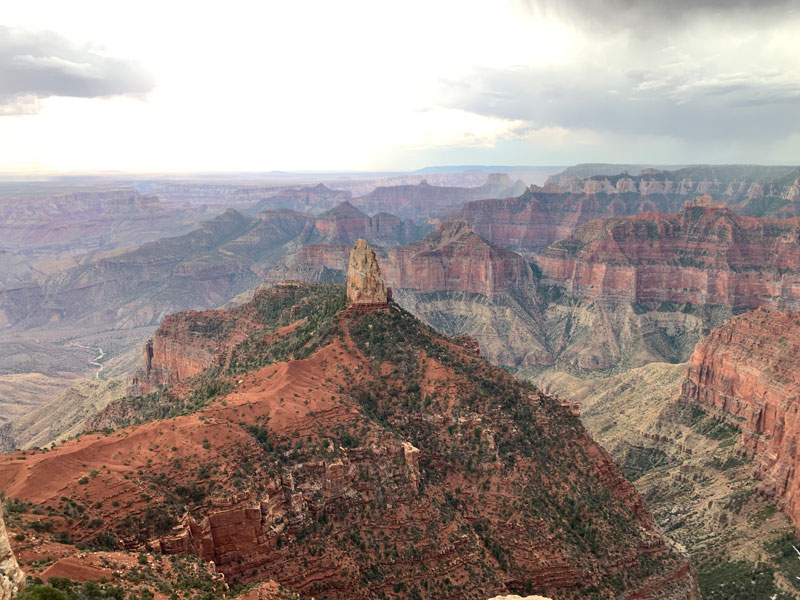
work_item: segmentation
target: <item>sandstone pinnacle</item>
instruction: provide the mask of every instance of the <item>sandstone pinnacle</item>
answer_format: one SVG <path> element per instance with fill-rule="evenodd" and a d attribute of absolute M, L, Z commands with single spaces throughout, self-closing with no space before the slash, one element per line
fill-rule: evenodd
<path fill-rule="evenodd" d="M 347 300 L 353 304 L 385 304 L 387 300 L 387 290 L 374 252 L 364 239 L 358 239 L 351 251 L 347 280 Z"/>

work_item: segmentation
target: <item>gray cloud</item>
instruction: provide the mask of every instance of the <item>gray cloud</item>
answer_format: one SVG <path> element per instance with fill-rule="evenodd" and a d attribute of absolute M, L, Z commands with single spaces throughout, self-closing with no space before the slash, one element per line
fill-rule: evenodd
<path fill-rule="evenodd" d="M 800 13 L 797 0 L 518 0 L 519 4 L 532 15 L 554 17 L 589 26 L 598 24 L 631 30 L 646 35 L 669 35 L 670 28 L 698 18 L 718 19 L 741 18 L 745 16 L 753 22 L 771 21 Z"/>
<path fill-rule="evenodd" d="M 611 73 L 580 69 L 568 74 L 563 69 L 529 67 L 504 70 L 477 71 L 466 89 L 460 83 L 450 86 L 449 105 L 482 115 L 522 121 L 529 127 L 536 128 L 555 126 L 634 135 L 663 135 L 690 140 L 750 139 L 755 140 L 775 139 L 800 130 L 800 82 L 786 81 L 779 75 L 711 75 L 652 72 Z"/>
<path fill-rule="evenodd" d="M 800 69 L 795 58 L 797 46 L 792 33 L 798 24 L 797 1 L 769 0 L 640 1 L 626 0 L 530 0 L 525 9 L 567 11 L 575 17 L 589 14 L 578 29 L 581 49 L 570 61 L 499 69 L 479 68 L 463 79 L 443 82 L 441 100 L 444 105 L 491 117 L 522 121 L 520 135 L 531 129 L 553 127 L 632 136 L 654 136 L 692 143 L 730 142 L 756 149 L 759 143 L 781 140 L 800 132 Z M 645 28 L 665 32 L 664 36 L 632 34 L 626 27 L 609 26 L 622 19 L 640 34 Z M 724 13 L 724 18 L 703 19 L 698 15 Z M 607 24 L 599 27 L 594 19 L 603 19 Z"/>
<path fill-rule="evenodd" d="M 64 96 L 90 98 L 145 94 L 154 88 L 154 82 L 150 74 L 137 62 L 102 55 L 85 45 L 78 45 L 53 32 L 32 32 L 0 26 L 0 115 L 33 113 L 37 111 L 39 100 L 51 96 Z"/>

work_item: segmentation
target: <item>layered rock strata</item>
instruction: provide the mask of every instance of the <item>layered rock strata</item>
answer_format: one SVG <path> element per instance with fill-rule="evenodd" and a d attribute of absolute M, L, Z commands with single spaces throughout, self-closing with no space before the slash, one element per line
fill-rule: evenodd
<path fill-rule="evenodd" d="M 442 223 L 434 233 L 411 245 L 393 248 L 388 254 L 388 258 L 385 262 L 386 278 L 393 289 L 412 289 L 426 292 L 452 291 L 476 294 L 492 297 L 505 292 L 510 288 L 533 283 L 534 276 L 531 267 L 523 257 L 488 243 L 472 231 L 464 220 Z"/>
<path fill-rule="evenodd" d="M 359 239 L 351 250 L 347 276 L 347 298 L 349 303 L 358 305 L 369 304 L 387 304 L 387 291 L 375 253 L 363 239 Z"/>
<path fill-rule="evenodd" d="M 248 305 L 217 313 L 219 327 L 212 327 L 210 318 L 194 331 L 222 349 L 243 334 L 202 376 L 183 380 L 160 395 L 126 399 L 128 428 L 106 433 L 93 432 L 49 451 L 0 457 L 0 485 L 8 496 L 43 506 L 57 519 L 53 526 L 82 544 L 100 539 L 131 551 L 191 552 L 212 561 L 228 582 L 245 584 L 272 579 L 302 595 L 332 599 L 439 597 L 444 588 L 450 596 L 473 600 L 527 590 L 553 597 L 578 599 L 594 589 L 606 597 L 695 599 L 698 593 L 687 559 L 658 532 L 641 498 L 563 405 L 479 358 L 467 344 L 436 333 L 393 304 L 383 311 L 348 312 L 343 286 L 304 286 L 295 284 L 258 293 Z M 75 510 L 72 503 L 82 506 L 87 519 L 61 519 Z M 266 330 L 239 328 L 248 314 Z M 162 398 L 176 411 L 163 413 L 154 406 Z M 27 552 L 46 552 L 46 547 L 32 546 Z M 84 560 L 77 547 L 70 558 Z"/>
<path fill-rule="evenodd" d="M 800 313 L 759 309 L 734 318 L 715 330 L 698 344 L 690 359 L 681 388 L 681 399 L 726 420 L 741 430 L 741 442 L 747 448 L 757 476 L 761 480 L 759 488 L 763 495 L 771 499 L 800 527 L 800 459 L 796 452 L 800 438 Z"/>
<path fill-rule="evenodd" d="M 544 276 L 544 282 L 561 287 L 573 297 L 592 301 L 659 302 L 688 303 L 695 305 L 724 305 L 736 309 L 761 308 L 800 309 L 800 219 L 761 219 L 736 215 L 728 209 L 702 202 L 687 206 L 680 214 L 666 215 L 653 213 L 588 223 L 566 239 L 537 254 L 536 261 Z"/>

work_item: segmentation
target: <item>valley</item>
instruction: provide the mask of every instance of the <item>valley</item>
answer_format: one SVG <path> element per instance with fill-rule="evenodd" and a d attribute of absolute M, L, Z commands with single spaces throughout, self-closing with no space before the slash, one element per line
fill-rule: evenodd
<path fill-rule="evenodd" d="M 374 188 L 362 196 L 336 185 L 231 187 L 220 197 L 234 204 L 177 237 L 161 237 L 129 249 L 81 254 L 52 271 L 22 267 L 10 251 L 0 301 L 5 322 L 0 341 L 7 355 L 1 449 L 27 448 L 25 461 L 0 465 L 5 490 L 58 517 L 57 496 L 99 495 L 96 504 L 125 503 L 126 525 L 87 530 L 88 521 L 118 524 L 124 513 L 106 508 L 81 523 L 53 520 L 58 535 L 95 549 L 82 559 L 43 540 L 23 546 L 22 565 L 52 564 L 50 574 L 105 567 L 101 552 L 123 548 L 166 553 L 185 552 L 210 561 L 235 589 L 266 579 L 304 596 L 401 593 L 414 587 L 425 598 L 420 569 L 395 558 L 358 582 L 349 573 L 364 557 L 348 542 L 330 560 L 347 560 L 347 575 L 332 578 L 332 563 L 316 560 L 315 575 L 307 578 L 280 549 L 284 539 L 311 539 L 302 565 L 318 554 L 320 515 L 366 514 L 373 530 L 396 531 L 411 515 L 431 525 L 436 502 L 450 503 L 456 519 L 448 535 L 454 548 L 433 571 L 448 573 L 453 596 L 480 598 L 474 572 L 459 566 L 476 559 L 475 538 L 494 557 L 483 568 L 483 589 L 576 598 L 635 584 L 620 573 L 589 576 L 573 544 L 593 544 L 591 531 L 569 541 L 551 527 L 545 539 L 574 549 L 548 555 L 514 548 L 511 540 L 525 529 L 520 501 L 494 497 L 490 529 L 458 543 L 452 536 L 478 517 L 468 498 L 485 498 L 487 488 L 467 483 L 480 466 L 457 454 L 470 432 L 454 433 L 476 417 L 452 395 L 470 393 L 464 370 L 453 376 L 441 355 L 429 364 L 431 326 L 452 340 L 442 346 L 504 368 L 534 384 L 546 415 L 533 418 L 539 429 L 553 422 L 552 411 L 576 414 L 603 450 L 576 445 L 604 473 L 600 477 L 663 542 L 653 542 L 653 560 L 673 564 L 667 598 L 796 597 L 794 466 L 779 443 L 787 429 L 789 399 L 756 407 L 752 399 L 786 387 L 791 349 L 764 346 L 794 325 L 775 321 L 780 333 L 763 340 L 764 363 L 747 367 L 770 375 L 759 388 L 706 378 L 704 344 L 730 339 L 727 327 L 760 327 L 795 310 L 799 252 L 791 170 L 721 172 L 708 184 L 708 169 L 645 170 L 640 176 L 601 174 L 516 186 L 510 177 L 490 176 L 477 188 L 437 188 L 426 181 Z M 356 239 L 371 244 L 385 285 L 383 297 L 367 284 L 371 308 L 330 319 L 347 272 Z M 148 470 L 172 473 L 174 487 L 192 489 L 171 464 L 156 461 L 162 422 L 174 422 L 168 445 L 203 483 L 202 496 L 152 496 L 164 483 L 141 477 Z M 389 336 L 392 349 L 423 342 L 419 398 L 385 372 L 406 373 L 409 357 L 375 348 Z M 37 492 L 34 481 L 47 481 L 51 457 L 92 457 L 72 478 L 85 484 L 62 480 Z M 399 431 L 426 465 L 414 475 L 368 456 L 403 455 L 408 467 L 409 452 L 379 430 Z M 273 481 L 264 489 L 230 460 L 261 462 L 262 429 L 273 448 L 284 448 L 257 481 Z M 399 506 L 377 510 L 386 483 L 370 491 L 358 480 L 366 472 L 391 473 L 391 493 L 403 499 Z M 189 207 L 220 186 L 158 184 L 145 189 L 168 190 Z M 477 435 L 479 452 L 498 453 L 497 431 L 512 432 L 521 424 L 497 423 Z M 454 488 L 437 500 L 415 496 L 427 476 Z M 220 469 L 205 477 L 197 438 L 209 440 Z M 533 560 L 544 564 L 518 579 L 499 575 Z M 637 490 L 611 481 L 612 459 Z M 127 436 L 151 452 L 145 464 L 129 450 Z M 141 504 L 123 474 L 138 471 L 136 483 L 148 500 Z M 394 537 L 399 557 L 411 552 L 414 537 Z M 407 330 L 406 342 L 393 338 L 384 316 Z M 402 412 L 382 399 L 382 388 L 402 400 Z M 426 445 L 420 436 L 453 441 L 450 448 Z M 11 520 L 12 533 L 29 526 L 24 514 Z M 368 323 L 366 347 L 357 340 L 361 321 Z M 149 530 L 156 509 L 164 524 L 161 531 Z M 310 437 L 299 446 L 289 432 L 302 430 Z M 299 466 L 320 461 L 323 475 Z M 407 410 L 421 410 L 424 416 L 407 422 Z M 408 490 L 398 483 L 405 476 L 418 482 Z M 503 470 L 488 491 L 512 476 Z M 426 404 L 426 398 L 451 398 L 443 404 Z M 752 348 L 725 360 L 744 360 Z M 649 598 L 647 586 L 630 597 Z M 522 479 L 513 489 L 533 491 Z M 620 553 L 616 564 L 635 565 Z M 361 435 L 372 442 L 348 446 Z M 576 510 L 559 502 L 553 511 Z M 745 325 L 759 314 L 763 325 Z M 429 429 L 441 421 L 448 431 Z"/>
<path fill-rule="evenodd" d="M 481 359 L 466 341 L 444 337 L 388 300 L 375 257 L 365 242 L 357 243 L 351 256 L 347 292 L 338 284 L 287 284 L 256 293 L 252 300 L 231 310 L 181 313 L 160 328 L 160 339 L 195 340 L 152 347 L 153 364 L 182 365 L 184 355 L 201 357 L 208 346 L 220 351 L 185 372 L 147 369 L 164 387 L 111 402 L 89 425 L 96 430 L 49 450 L 4 455 L 0 464 L 0 484 L 10 497 L 26 499 L 7 526 L 15 536 L 41 510 L 61 545 L 56 548 L 43 536 L 21 544 L 18 552 L 30 569 L 41 563 L 51 572 L 113 546 L 140 551 L 140 564 L 150 563 L 149 553 L 194 555 L 212 561 L 229 586 L 272 579 L 304 595 L 333 598 L 370 597 L 378 593 L 394 597 L 438 595 L 437 588 L 465 599 L 532 590 L 567 598 L 595 594 L 634 598 L 697 598 L 695 579 L 685 554 L 657 532 L 643 501 L 571 413 L 548 396 Z M 64 555 L 72 539 L 89 552 Z M 67 517 L 79 506 L 80 518 Z"/>

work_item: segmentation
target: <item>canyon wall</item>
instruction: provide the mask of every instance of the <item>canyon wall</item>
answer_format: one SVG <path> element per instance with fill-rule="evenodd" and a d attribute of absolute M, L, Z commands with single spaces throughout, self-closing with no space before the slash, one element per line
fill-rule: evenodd
<path fill-rule="evenodd" d="M 424 292 L 454 291 L 477 294 L 492 297 L 505 292 L 511 287 L 532 284 L 534 279 L 532 268 L 523 257 L 488 243 L 470 229 L 465 221 L 444 222 L 436 231 L 416 243 L 391 249 L 383 262 L 388 285 L 398 289 L 412 289 Z"/>
<path fill-rule="evenodd" d="M 173 404 L 200 391 L 204 401 L 164 421 L 147 400 L 125 399 L 133 412 L 125 430 L 91 433 L 44 452 L 0 456 L 0 485 L 9 496 L 66 512 L 62 498 L 87 498 L 87 519 L 60 520 L 53 526 L 81 544 L 109 531 L 117 548 L 140 552 L 193 553 L 212 561 L 228 582 L 245 584 L 270 578 L 306 596 L 332 599 L 411 596 L 431 598 L 446 588 L 452 597 L 480 598 L 530 589 L 552 597 L 579 598 L 594 590 L 607 597 L 696 599 L 694 574 L 685 555 L 660 534 L 636 490 L 621 476 L 609 455 L 594 443 L 571 412 L 556 401 L 475 355 L 473 345 L 443 337 L 394 305 L 379 311 L 345 311 L 344 286 L 288 284 L 257 294 L 251 302 L 233 309 L 183 315 L 193 336 L 223 351 L 219 363 L 227 368 L 206 371 L 203 379 L 185 379 L 164 394 Z M 39 541 L 26 550 L 36 557 L 48 550 Z M 66 546 L 72 560 L 82 560 L 88 552 Z M 249 316 L 274 337 L 265 337 L 246 322 Z M 230 349 L 227 339 L 243 341 Z"/>
<path fill-rule="evenodd" d="M 797 412 L 800 407 L 800 314 L 760 309 L 735 317 L 715 330 L 700 342 L 691 356 L 681 388 L 681 399 L 726 420 L 741 430 L 741 442 L 748 450 L 760 482 L 759 489 L 764 496 L 771 499 L 800 527 L 800 480 L 797 474 L 800 466 L 796 450 L 800 441 L 800 419 Z"/>
<path fill-rule="evenodd" d="M 698 165 L 669 170 L 654 168 L 641 168 L 632 166 L 625 170 L 614 169 L 612 165 L 580 165 L 566 169 L 561 173 L 550 177 L 545 184 L 546 190 L 586 194 L 597 193 L 611 194 L 634 193 L 643 195 L 658 194 L 671 194 L 689 197 L 708 193 L 731 204 L 744 201 L 762 199 L 766 197 L 794 199 L 800 168 L 789 166 L 728 165 Z M 629 171 L 639 170 L 637 174 L 631 175 Z"/>
<path fill-rule="evenodd" d="M 794 309 L 800 307 L 800 246 L 798 242 L 800 219 L 772 220 L 736 215 L 726 208 L 701 204 L 686 207 L 679 215 L 649 214 L 591 222 L 580 228 L 571 236 L 536 254 L 536 261 L 543 274 L 543 281 L 564 289 L 572 297 L 590 300 L 687 303 L 695 305 L 722 305 L 737 309 L 764 307 Z"/>
<path fill-rule="evenodd" d="M 648 211 L 665 213 L 676 212 L 683 205 L 684 199 L 663 195 L 651 195 L 646 197 L 636 194 L 613 195 L 547 191 L 532 187 L 518 197 L 476 201 L 465 204 L 461 209 L 453 213 L 454 218 L 466 220 L 475 232 L 493 244 L 516 251 L 527 252 L 538 250 L 567 237 L 578 227 L 592 220 L 637 214 Z"/>
<path fill-rule="evenodd" d="M 415 185 L 402 185 L 378 187 L 368 194 L 352 198 L 352 204 L 370 213 L 379 212 L 389 212 L 405 218 L 422 218 L 433 217 L 460 208 L 465 202 L 490 198 L 502 198 L 518 196 L 524 192 L 526 187 L 522 181 L 514 182 L 507 174 L 491 174 L 484 185 L 477 187 L 451 187 L 430 185 L 425 180 Z"/>

